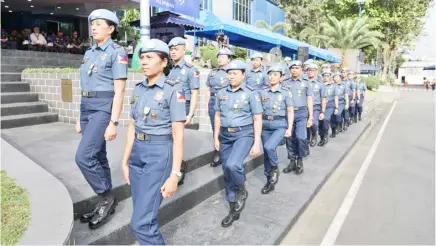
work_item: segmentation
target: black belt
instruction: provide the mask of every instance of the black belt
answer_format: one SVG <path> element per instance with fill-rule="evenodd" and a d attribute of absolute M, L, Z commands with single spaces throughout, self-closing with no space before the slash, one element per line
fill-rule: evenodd
<path fill-rule="evenodd" d="M 88 91 L 82 91 L 81 95 L 83 96 L 81 97 L 94 98 L 113 98 L 114 96 L 114 92 L 112 91 L 92 91 L 86 92 Z"/>
<path fill-rule="evenodd" d="M 285 116 L 271 116 L 263 115 L 263 119 L 272 121 L 273 120 L 285 119 Z"/>
<path fill-rule="evenodd" d="M 308 106 L 296 107 L 294 105 L 294 111 L 296 111 L 305 110 L 307 107 Z"/>
<path fill-rule="evenodd" d="M 210 92 L 210 96 L 216 96 L 217 94 L 217 92 Z"/>
<path fill-rule="evenodd" d="M 173 140 L 172 135 L 152 135 L 139 133 L 135 133 L 135 137 L 137 140 L 144 141 L 162 141 Z"/>
<path fill-rule="evenodd" d="M 253 126 L 251 125 L 245 125 L 247 126 L 233 127 L 222 127 L 220 128 L 224 131 L 226 131 L 230 133 L 238 132 L 246 129 L 253 128 Z"/>

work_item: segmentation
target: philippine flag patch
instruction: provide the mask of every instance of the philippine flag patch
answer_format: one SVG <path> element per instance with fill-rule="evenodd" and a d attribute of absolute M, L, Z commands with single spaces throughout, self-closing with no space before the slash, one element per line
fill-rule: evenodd
<path fill-rule="evenodd" d="M 177 91 L 176 94 L 177 102 L 185 102 L 185 95 L 184 91 Z"/>
<path fill-rule="evenodd" d="M 199 71 L 195 71 L 194 73 L 194 77 L 197 77 L 195 78 L 200 77 L 200 72 Z"/>
<path fill-rule="evenodd" d="M 119 64 L 128 64 L 128 56 L 126 55 L 118 55 L 117 59 Z"/>

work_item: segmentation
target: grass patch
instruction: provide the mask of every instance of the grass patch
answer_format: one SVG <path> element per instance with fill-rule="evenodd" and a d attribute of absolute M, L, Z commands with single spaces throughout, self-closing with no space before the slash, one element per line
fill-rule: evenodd
<path fill-rule="evenodd" d="M 1 170 L 1 245 L 15 245 L 21 238 L 27 228 L 30 221 L 30 205 L 28 197 L 26 190 L 18 186 L 15 182 L 15 180 L 7 176 L 5 171 Z"/>

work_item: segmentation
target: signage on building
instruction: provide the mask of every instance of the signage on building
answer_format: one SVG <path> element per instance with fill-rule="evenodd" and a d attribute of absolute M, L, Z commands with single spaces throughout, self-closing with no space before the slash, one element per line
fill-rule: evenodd
<path fill-rule="evenodd" d="M 186 15 L 191 17 L 198 18 L 199 16 L 199 12 L 200 4 L 199 0 L 150 0 L 150 5 L 170 11 Z"/>

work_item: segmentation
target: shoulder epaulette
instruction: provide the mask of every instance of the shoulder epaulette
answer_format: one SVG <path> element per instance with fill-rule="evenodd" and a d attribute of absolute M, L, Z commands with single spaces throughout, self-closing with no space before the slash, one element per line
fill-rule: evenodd
<path fill-rule="evenodd" d="M 112 43 L 112 47 L 116 49 L 120 48 L 122 47 L 118 44 L 114 42 Z"/>
<path fill-rule="evenodd" d="M 188 68 L 192 68 L 193 66 L 191 63 L 185 62 L 185 64 Z"/>
<path fill-rule="evenodd" d="M 143 83 L 142 82 L 142 81 L 139 82 L 134 85 L 137 86 Z"/>
<path fill-rule="evenodd" d="M 253 91 L 256 89 L 254 88 L 253 87 L 249 85 L 245 85 L 246 87 L 247 88 L 252 91 Z"/>
<path fill-rule="evenodd" d="M 174 86 L 177 82 L 172 80 L 168 80 L 168 79 L 164 82 L 172 86 Z"/>

